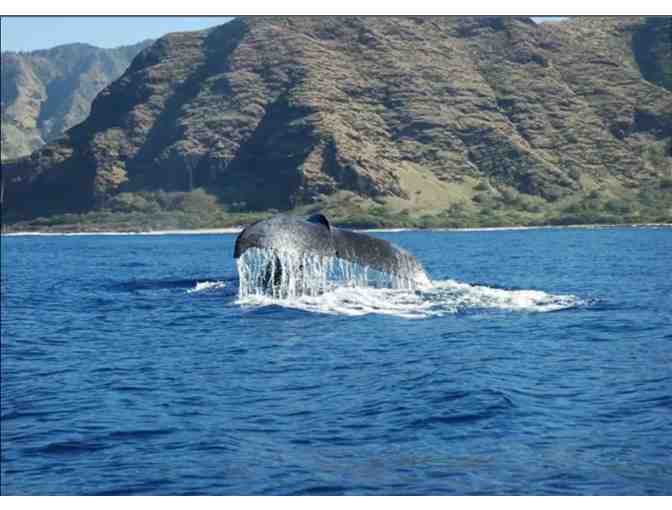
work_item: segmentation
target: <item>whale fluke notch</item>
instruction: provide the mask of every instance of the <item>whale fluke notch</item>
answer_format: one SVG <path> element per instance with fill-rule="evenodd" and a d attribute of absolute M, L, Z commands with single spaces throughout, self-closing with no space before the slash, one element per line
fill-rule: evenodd
<path fill-rule="evenodd" d="M 238 259 L 249 249 L 254 248 L 267 249 L 274 253 L 292 253 L 298 257 L 314 255 L 324 257 L 334 257 L 385 273 L 400 279 L 412 281 L 419 277 L 426 280 L 426 275 L 420 263 L 411 255 L 404 250 L 383 239 L 331 226 L 327 218 L 319 213 L 306 219 L 286 214 L 280 214 L 268 219 L 257 222 L 244 229 L 235 241 L 234 258 Z"/>
<path fill-rule="evenodd" d="M 306 219 L 307 223 L 308 222 L 316 224 L 321 224 L 328 228 L 331 231 L 331 227 L 330 223 L 326 217 L 322 214 L 315 214 Z"/>

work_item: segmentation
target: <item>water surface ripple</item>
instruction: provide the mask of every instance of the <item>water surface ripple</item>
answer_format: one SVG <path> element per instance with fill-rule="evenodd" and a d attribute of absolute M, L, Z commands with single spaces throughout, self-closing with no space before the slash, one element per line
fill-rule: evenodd
<path fill-rule="evenodd" d="M 475 232 L 412 232 L 374 233 L 404 247 L 423 262 L 433 286 L 417 290 L 333 288 L 320 295 L 289 300 L 239 299 L 236 267 L 231 257 L 234 235 L 96 236 L 2 237 L 1 491 L 7 494 L 672 494 L 672 256 L 672 230 L 612 228 Z"/>

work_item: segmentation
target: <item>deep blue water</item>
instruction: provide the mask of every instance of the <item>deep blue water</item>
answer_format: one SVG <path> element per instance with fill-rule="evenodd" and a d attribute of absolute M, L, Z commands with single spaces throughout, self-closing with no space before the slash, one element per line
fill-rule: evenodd
<path fill-rule="evenodd" d="M 425 292 L 335 290 L 308 303 L 238 303 L 236 267 L 231 257 L 234 235 L 2 237 L 2 468 L 1 494 L 672 494 L 672 229 L 625 228 L 465 232 L 375 233 L 406 248 L 422 262 L 437 287 Z"/>

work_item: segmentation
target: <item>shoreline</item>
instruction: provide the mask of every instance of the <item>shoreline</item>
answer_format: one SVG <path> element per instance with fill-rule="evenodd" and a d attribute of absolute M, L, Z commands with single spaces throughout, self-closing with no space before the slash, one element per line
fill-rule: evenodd
<path fill-rule="evenodd" d="M 592 229 L 615 228 L 672 228 L 672 223 L 643 223 L 641 224 L 586 224 L 564 225 L 517 226 L 495 227 L 434 228 L 429 229 L 415 228 L 387 228 L 351 229 L 362 232 L 377 232 L 384 233 L 407 232 L 485 232 L 553 229 Z M 214 235 L 221 234 L 228 235 L 241 233 L 243 226 L 212 229 L 175 230 L 139 231 L 117 231 L 61 232 L 36 231 L 2 232 L 0 237 L 57 236 L 127 236 L 192 235 Z"/>

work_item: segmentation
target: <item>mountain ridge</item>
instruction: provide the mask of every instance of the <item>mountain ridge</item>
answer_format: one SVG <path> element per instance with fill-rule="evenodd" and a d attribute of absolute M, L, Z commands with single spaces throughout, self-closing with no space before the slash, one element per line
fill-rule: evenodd
<path fill-rule="evenodd" d="M 151 39 L 134 44 L 110 48 L 101 48 L 85 43 L 68 43 L 51 48 L 29 51 L 2 51 L 2 159 L 10 159 L 26 155 L 48 142 L 56 140 L 68 129 L 85 119 L 88 115 L 91 102 L 97 93 L 106 85 L 120 76 L 138 52 L 151 44 Z"/>
<path fill-rule="evenodd" d="M 579 197 L 588 204 L 591 194 L 605 192 L 602 202 L 621 199 L 671 178 L 672 95 L 666 84 L 667 53 L 659 38 L 670 25 L 670 18 L 574 18 L 561 23 L 536 25 L 530 18 L 324 17 L 241 18 L 205 31 L 168 34 L 138 55 L 124 74 L 96 96 L 89 117 L 56 142 L 26 158 L 3 163 L 6 210 L 17 219 L 57 213 L 78 213 L 112 207 L 121 195 L 156 192 L 189 193 L 200 187 L 213 197 L 223 211 L 340 207 L 345 201 L 360 209 L 379 206 L 396 213 L 487 215 L 498 208 L 520 208 L 531 215 L 559 204 L 570 208 Z"/>

